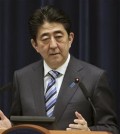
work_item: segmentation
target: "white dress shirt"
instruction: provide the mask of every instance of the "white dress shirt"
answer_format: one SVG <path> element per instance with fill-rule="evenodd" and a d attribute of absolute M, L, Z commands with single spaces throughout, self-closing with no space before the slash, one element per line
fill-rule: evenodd
<path fill-rule="evenodd" d="M 67 59 L 64 64 L 55 70 L 56 71 L 57 71 L 61 74 L 60 77 L 56 78 L 56 82 L 57 92 L 57 96 L 58 94 L 62 83 L 67 67 L 70 60 L 70 54 L 69 54 Z M 48 74 L 49 71 L 52 70 L 54 69 L 52 69 L 47 65 L 45 61 L 44 62 L 44 90 L 45 88 L 44 94 L 45 94 L 48 83 L 47 84 L 48 80 L 46 79 L 49 79 Z"/>

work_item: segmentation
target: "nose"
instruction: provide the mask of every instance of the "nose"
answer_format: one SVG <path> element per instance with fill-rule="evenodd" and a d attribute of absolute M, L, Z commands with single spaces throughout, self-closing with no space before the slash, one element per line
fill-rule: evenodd
<path fill-rule="evenodd" d="M 57 47 L 57 43 L 54 37 L 51 37 L 50 44 L 50 48 L 56 48 Z"/>

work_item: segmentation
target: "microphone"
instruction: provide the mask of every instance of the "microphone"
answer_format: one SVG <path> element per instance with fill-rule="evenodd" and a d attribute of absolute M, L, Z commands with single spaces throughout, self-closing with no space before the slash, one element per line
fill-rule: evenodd
<path fill-rule="evenodd" d="M 86 99 L 87 99 L 91 106 L 93 110 L 94 116 L 94 122 L 96 126 L 96 119 L 95 121 L 96 117 L 96 113 L 97 115 L 96 110 L 90 96 L 88 92 L 88 91 L 85 86 L 79 79 L 80 78 L 75 78 L 75 83 L 78 84 L 78 85 L 82 91 Z"/>

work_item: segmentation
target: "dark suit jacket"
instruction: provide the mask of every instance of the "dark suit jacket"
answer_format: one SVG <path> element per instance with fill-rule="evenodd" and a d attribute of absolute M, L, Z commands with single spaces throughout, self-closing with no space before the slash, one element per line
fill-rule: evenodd
<path fill-rule="evenodd" d="M 113 132 L 114 134 L 118 134 L 117 124 L 116 117 L 114 100 L 110 90 L 109 89 L 108 80 L 107 82 L 106 76 L 104 71 L 92 65 L 76 59 L 75 58 L 71 56 L 71 58 L 64 77 L 55 107 L 54 113 L 55 119 L 56 119 L 54 124 L 53 122 L 53 129 L 63 130 L 67 128 L 70 123 L 73 123 L 73 121 L 76 117 L 75 116 L 75 111 L 78 111 L 84 117 L 87 122 L 90 129 L 93 130 L 105 130 Z M 14 77 L 14 84 L 15 92 L 11 113 L 13 115 L 37 115 L 46 116 L 45 108 L 44 95 L 44 74 L 43 61 L 41 60 L 15 72 Z M 75 83 L 74 84 L 75 78 L 79 78 L 79 79 L 86 87 L 91 97 L 93 103 L 96 110 L 97 115 L 94 117 L 94 116 L 92 107 L 85 97 L 82 91 L 78 85 L 79 84 Z"/>

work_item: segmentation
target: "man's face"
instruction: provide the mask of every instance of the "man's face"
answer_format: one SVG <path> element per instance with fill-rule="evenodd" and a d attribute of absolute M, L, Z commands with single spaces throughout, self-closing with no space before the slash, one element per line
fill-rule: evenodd
<path fill-rule="evenodd" d="M 68 56 L 69 50 L 73 41 L 74 36 L 73 32 L 72 34 L 71 32 L 69 36 L 62 24 L 58 23 L 51 23 L 45 22 L 38 30 L 37 36 L 35 42 L 32 38 L 31 42 L 33 46 L 36 50 L 44 59 L 50 68 L 55 69 L 61 66 L 66 60 Z"/>

